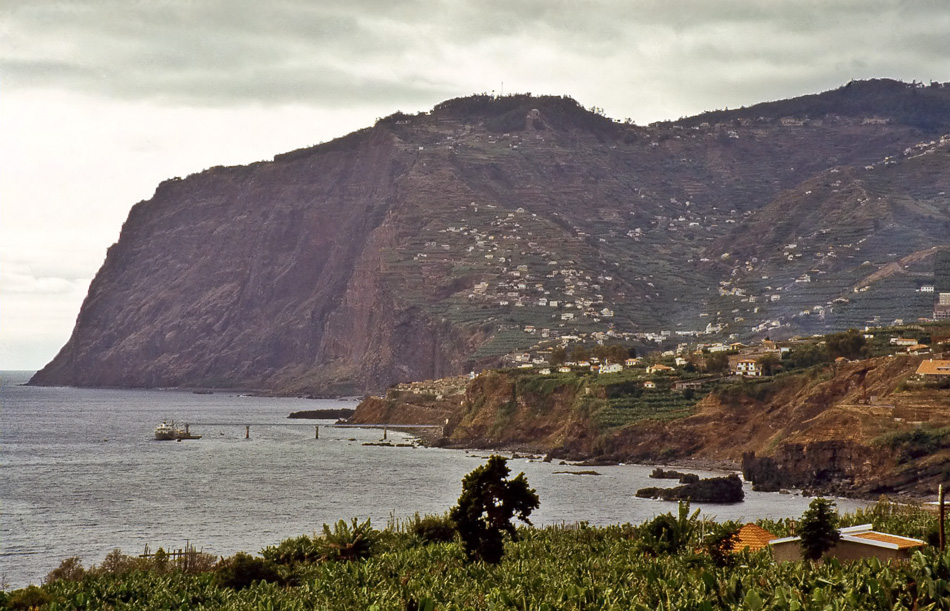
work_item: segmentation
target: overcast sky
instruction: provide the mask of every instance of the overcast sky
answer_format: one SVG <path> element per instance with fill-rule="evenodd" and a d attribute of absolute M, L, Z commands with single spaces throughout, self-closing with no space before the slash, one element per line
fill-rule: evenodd
<path fill-rule="evenodd" d="M 781 2 L 742 0 L 442 0 L 267 0 L 0 0 L 0 369 L 37 369 L 49 361 L 68 338 L 88 286 L 132 205 L 151 196 L 160 181 L 218 165 L 244 164 L 338 137 L 392 113 L 427 110 L 445 99 L 483 92 L 566 94 L 617 119 L 631 118 L 640 124 L 833 89 L 853 79 L 889 77 L 909 81 L 950 81 L 950 4 L 944 0 L 826 0 Z"/>

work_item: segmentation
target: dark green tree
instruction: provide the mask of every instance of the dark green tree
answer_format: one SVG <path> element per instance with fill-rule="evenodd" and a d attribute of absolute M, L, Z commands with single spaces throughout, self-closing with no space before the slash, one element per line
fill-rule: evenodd
<path fill-rule="evenodd" d="M 582 345 L 576 345 L 572 351 L 572 360 L 576 362 L 586 361 L 590 358 L 590 354 L 589 350 Z"/>
<path fill-rule="evenodd" d="M 794 348 L 791 352 L 789 358 L 791 366 L 795 368 L 804 368 L 828 362 L 828 352 L 825 347 L 816 343 L 810 343 Z"/>
<path fill-rule="evenodd" d="M 732 566 L 734 562 L 735 557 L 733 553 L 735 546 L 739 540 L 739 533 L 740 527 L 734 522 L 729 522 L 716 525 L 712 530 L 704 539 L 703 546 L 705 550 L 710 556 L 716 565 L 720 567 Z"/>
<path fill-rule="evenodd" d="M 549 365 L 553 367 L 557 367 L 563 364 L 567 359 L 567 352 L 565 348 L 561 346 L 557 346 L 551 350 L 548 360 Z"/>
<path fill-rule="evenodd" d="M 462 492 L 457 505 L 450 512 L 450 518 L 454 522 L 463 542 L 469 560 L 480 560 L 493 564 L 499 563 L 504 553 L 504 535 L 515 538 L 517 534 L 512 521 L 513 516 L 530 525 L 528 515 L 540 505 L 538 495 L 529 486 L 523 472 L 510 481 L 506 458 L 492 455 L 486 464 L 475 469 L 462 479 Z"/>
<path fill-rule="evenodd" d="M 863 358 L 867 356 L 869 351 L 866 345 L 866 341 L 862 333 L 854 329 L 850 329 L 842 333 L 833 334 L 827 337 L 826 342 L 826 347 L 830 360 L 840 357 L 844 357 L 851 360 Z"/>
<path fill-rule="evenodd" d="M 774 353 L 766 353 L 757 359 L 756 362 L 762 371 L 763 375 L 770 376 L 777 372 L 781 368 L 780 357 Z"/>
<path fill-rule="evenodd" d="M 808 508 L 802 516 L 799 531 L 803 557 L 809 560 L 818 560 L 841 539 L 838 529 L 838 518 L 835 502 L 822 498 L 817 498 L 811 501 Z"/>
<path fill-rule="evenodd" d="M 722 352 L 706 355 L 704 364 L 707 372 L 712 373 L 725 373 L 729 371 L 729 363 L 728 356 Z"/>
<path fill-rule="evenodd" d="M 607 358 L 608 362 L 620 364 L 623 364 L 626 359 L 629 358 L 629 351 L 623 346 L 619 344 L 615 344 L 608 347 Z"/>

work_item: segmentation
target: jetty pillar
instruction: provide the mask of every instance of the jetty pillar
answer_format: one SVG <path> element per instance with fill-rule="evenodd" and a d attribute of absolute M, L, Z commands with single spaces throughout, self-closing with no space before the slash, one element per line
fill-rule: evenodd
<path fill-rule="evenodd" d="M 250 429 L 249 425 L 246 425 L 246 432 L 245 439 L 249 439 L 249 429 Z"/>
<path fill-rule="evenodd" d="M 384 427 L 383 438 L 381 439 L 386 440 L 387 438 L 387 429 L 388 428 Z"/>
<path fill-rule="evenodd" d="M 319 439 L 319 425 L 315 425 L 315 439 Z"/>

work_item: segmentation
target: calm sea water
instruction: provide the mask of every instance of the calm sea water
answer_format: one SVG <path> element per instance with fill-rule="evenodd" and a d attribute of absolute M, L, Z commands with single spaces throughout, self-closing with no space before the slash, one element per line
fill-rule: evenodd
<path fill-rule="evenodd" d="M 361 445 L 381 438 L 379 429 L 330 428 L 331 421 L 287 420 L 289 412 L 307 409 L 355 407 L 354 401 L 257 398 L 225 393 L 204 395 L 173 391 L 22 387 L 30 373 L 0 371 L 0 583 L 6 589 L 39 582 L 66 557 L 80 556 L 86 565 L 99 563 L 112 548 L 140 554 L 145 545 L 177 549 L 190 542 L 207 553 L 226 556 L 239 551 L 256 552 L 285 538 L 320 531 L 322 524 L 357 517 L 384 527 L 390 519 L 447 511 L 458 498 L 462 476 L 483 462 L 487 453 L 420 448 L 392 448 Z M 637 488 L 658 484 L 647 477 L 652 467 L 629 465 L 596 468 L 599 476 L 570 475 L 556 472 L 582 469 L 516 458 L 508 463 L 514 474 L 523 471 L 540 496 L 541 507 L 532 517 L 536 525 L 584 521 L 594 524 L 638 523 L 676 508 L 672 503 L 634 498 Z M 747 491 L 745 502 L 730 506 L 701 506 L 703 513 L 723 520 L 800 516 L 810 500 L 797 496 Z M 153 430 L 164 418 L 188 423 L 203 439 L 178 442 L 153 441 Z M 839 508 L 849 510 L 864 504 L 840 499 Z M 389 431 L 389 439 L 396 442 L 405 435 Z M 314 439 L 314 423 L 321 423 L 319 439 Z M 250 425 L 250 439 L 245 439 L 245 425 Z"/>

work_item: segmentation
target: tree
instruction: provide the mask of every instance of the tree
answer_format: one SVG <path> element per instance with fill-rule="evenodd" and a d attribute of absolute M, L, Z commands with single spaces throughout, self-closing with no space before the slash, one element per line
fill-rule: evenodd
<path fill-rule="evenodd" d="M 572 351 L 572 360 L 576 362 L 587 361 L 590 357 L 590 353 L 584 346 L 580 345 L 576 345 Z"/>
<path fill-rule="evenodd" d="M 619 344 L 615 344 L 608 347 L 607 360 L 612 363 L 623 364 L 627 358 L 631 358 L 629 355 L 629 350 Z"/>
<path fill-rule="evenodd" d="M 802 555 L 809 560 L 817 560 L 840 540 L 840 534 L 838 530 L 838 517 L 834 502 L 823 498 L 815 498 L 810 504 L 801 519 L 800 532 Z"/>
<path fill-rule="evenodd" d="M 449 513 L 462 539 L 469 560 L 480 560 L 493 564 L 499 563 L 504 553 L 503 543 L 505 533 L 513 539 L 518 535 L 511 521 L 514 516 L 530 526 L 528 515 L 540 505 L 538 495 L 529 486 L 523 472 L 512 480 L 507 479 L 510 472 L 505 458 L 493 454 L 486 464 L 475 469 L 462 479 L 462 492 L 457 504 Z"/>
<path fill-rule="evenodd" d="M 716 352 L 705 357 L 705 367 L 707 372 L 712 373 L 726 373 L 729 369 L 729 365 L 728 356 L 722 352 Z"/>
<path fill-rule="evenodd" d="M 866 341 L 862 334 L 853 328 L 845 332 L 831 335 L 826 338 L 826 347 L 830 360 L 840 357 L 844 357 L 850 360 L 856 360 L 867 356 L 869 351 L 866 345 Z"/>
<path fill-rule="evenodd" d="M 779 357 L 774 353 L 766 353 L 757 359 L 756 363 L 762 371 L 763 375 L 770 376 L 777 372 L 777 371 L 781 366 Z"/>
<path fill-rule="evenodd" d="M 791 351 L 789 358 L 791 367 L 798 368 L 805 368 L 824 363 L 828 361 L 828 353 L 824 346 L 816 343 L 810 343 L 796 348 Z"/>
<path fill-rule="evenodd" d="M 553 348 L 549 356 L 548 360 L 549 366 L 556 367 L 562 365 L 567 359 L 567 353 L 566 349 L 562 346 L 558 346 Z"/>
<path fill-rule="evenodd" d="M 732 566 L 735 557 L 733 553 L 735 546 L 739 541 L 739 533 L 740 527 L 734 522 L 729 522 L 716 525 L 708 535 L 704 538 L 703 545 L 706 552 L 710 555 L 716 566 L 723 567 Z"/>

